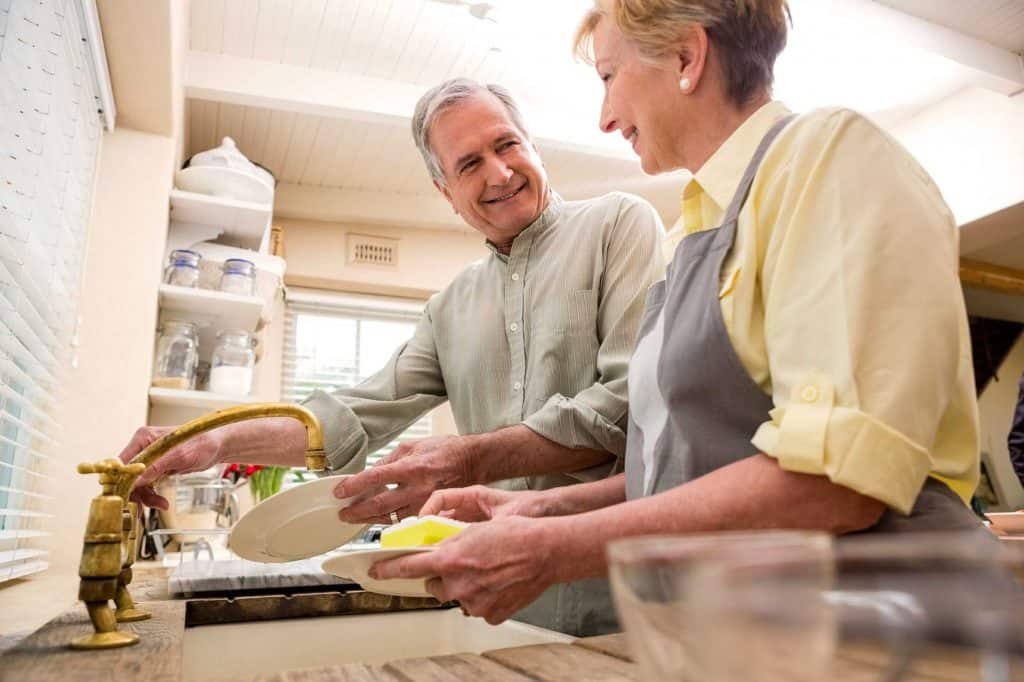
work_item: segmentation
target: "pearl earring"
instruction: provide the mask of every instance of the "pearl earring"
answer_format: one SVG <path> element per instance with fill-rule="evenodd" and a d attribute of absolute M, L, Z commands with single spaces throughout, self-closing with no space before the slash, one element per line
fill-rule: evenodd
<path fill-rule="evenodd" d="M 680 90 L 685 93 L 688 93 L 691 87 L 691 82 L 688 77 L 684 77 L 680 79 L 679 84 Z"/>

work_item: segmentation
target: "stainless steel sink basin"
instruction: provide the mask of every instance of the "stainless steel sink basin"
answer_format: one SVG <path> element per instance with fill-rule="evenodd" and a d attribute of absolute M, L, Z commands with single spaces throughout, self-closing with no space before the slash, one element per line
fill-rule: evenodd
<path fill-rule="evenodd" d="M 186 629 L 184 640 L 184 679 L 199 682 L 238 679 L 295 669 L 351 663 L 377 664 L 399 659 L 462 653 L 478 653 L 494 649 L 534 644 L 571 642 L 573 638 L 563 634 L 512 621 L 492 627 L 480 618 L 467 618 L 457 608 L 293 619 L 220 625 L 205 625 Z"/>

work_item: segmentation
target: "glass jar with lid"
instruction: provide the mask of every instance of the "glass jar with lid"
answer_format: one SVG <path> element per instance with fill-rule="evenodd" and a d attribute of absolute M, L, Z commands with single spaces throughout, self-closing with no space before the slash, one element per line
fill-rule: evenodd
<path fill-rule="evenodd" d="M 255 286 L 255 265 L 250 261 L 238 258 L 230 258 L 223 263 L 219 289 L 223 292 L 249 296 L 253 295 Z"/>
<path fill-rule="evenodd" d="M 164 273 L 164 282 L 173 285 L 193 288 L 198 287 L 199 279 L 199 266 L 202 257 L 199 253 L 185 249 L 178 249 L 171 252 L 168 263 Z"/>
<path fill-rule="evenodd" d="M 251 392 L 256 358 L 254 334 L 243 330 L 223 330 L 217 334 L 217 344 L 212 354 L 209 387 L 212 392 L 228 395 L 245 396 Z"/>
<path fill-rule="evenodd" d="M 198 337 L 195 325 L 191 323 L 177 320 L 165 320 L 160 329 L 160 336 L 158 337 L 152 384 L 156 387 L 180 389 L 193 389 L 195 385 L 196 371 L 198 360 Z"/>

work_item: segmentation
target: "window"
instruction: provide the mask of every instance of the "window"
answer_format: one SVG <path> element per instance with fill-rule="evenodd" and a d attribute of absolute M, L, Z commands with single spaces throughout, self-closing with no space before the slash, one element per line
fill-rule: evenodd
<path fill-rule="evenodd" d="M 422 306 L 378 297 L 359 297 L 306 292 L 289 288 L 285 335 L 282 392 L 282 400 L 296 402 L 301 401 L 316 389 L 327 391 L 354 386 L 383 367 L 398 348 L 411 337 L 422 311 Z M 368 456 L 368 465 L 388 454 L 401 441 L 431 436 L 431 421 L 429 414 L 415 423 L 388 445 Z"/>
<path fill-rule="evenodd" d="M 82 4 L 55 0 L 0 0 L 0 582 L 36 573 L 47 568 L 46 536 L 55 501 L 42 492 L 49 477 L 68 473 L 53 471 L 51 458 L 62 435 L 54 417 L 56 401 L 69 364 L 96 166 L 102 132 L 91 42 L 86 42 Z"/>

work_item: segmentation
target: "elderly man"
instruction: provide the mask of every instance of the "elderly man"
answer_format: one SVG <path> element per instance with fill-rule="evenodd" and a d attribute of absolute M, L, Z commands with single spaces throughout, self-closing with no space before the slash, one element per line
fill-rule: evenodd
<path fill-rule="evenodd" d="M 446 288 L 430 300 L 412 338 L 398 350 L 385 367 L 357 387 L 327 393 L 317 390 L 304 403 L 321 421 L 331 470 L 348 473 L 364 470 L 366 454 L 381 447 L 432 408 L 448 399 L 460 434 L 402 444 L 379 465 L 339 485 L 336 494 L 343 498 L 390 483 L 396 486 L 342 512 L 342 521 L 392 522 L 416 513 L 434 490 L 485 482 L 512 489 L 543 489 L 606 477 L 624 452 L 627 411 L 627 369 L 647 288 L 661 276 L 661 222 L 650 204 L 619 192 L 591 200 L 566 202 L 549 189 L 547 175 L 514 101 L 504 88 L 456 78 L 431 89 L 418 103 L 412 123 L 414 137 L 436 186 L 460 217 L 485 236 L 490 255 L 466 268 Z M 158 476 L 232 461 L 300 465 L 305 441 L 303 426 L 291 419 L 266 419 L 221 428 L 191 441 L 150 467 L 140 480 L 139 498 L 158 507 L 167 504 L 147 487 Z M 599 633 L 614 628 L 614 615 L 603 579 L 557 588 L 520 615 L 522 619 L 577 634 Z M 141 428 L 121 457 L 128 459 L 163 433 L 161 429 Z"/>

